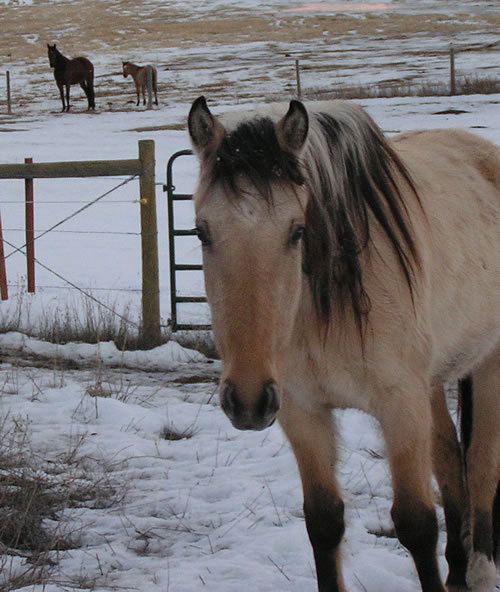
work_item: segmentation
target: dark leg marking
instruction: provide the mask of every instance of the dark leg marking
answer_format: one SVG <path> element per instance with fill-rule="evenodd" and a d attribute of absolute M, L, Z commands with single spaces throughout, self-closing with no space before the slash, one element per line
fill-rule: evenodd
<path fill-rule="evenodd" d="M 304 510 L 308 534 L 313 549 L 316 566 L 319 592 L 340 592 L 338 580 L 337 560 L 336 553 L 343 536 L 345 528 L 344 521 L 344 504 L 340 498 L 324 490 L 313 494 L 309 499 L 304 501 Z"/>
<path fill-rule="evenodd" d="M 466 587 L 466 575 L 468 558 L 463 544 L 462 537 L 463 518 L 460 511 L 453 502 L 447 499 L 446 492 L 443 492 L 442 499 L 445 515 L 447 534 L 447 544 L 445 554 L 449 568 L 449 574 L 446 582 L 448 586 Z"/>
<path fill-rule="evenodd" d="M 438 527 L 436 515 L 434 509 L 423 506 L 400 504 L 394 506 L 391 513 L 399 540 L 410 552 L 413 557 L 421 584 L 423 592 L 446 592 L 440 578 L 435 549 L 438 537 Z"/>
<path fill-rule="evenodd" d="M 497 488 L 493 508 L 493 528 L 494 550 L 494 558 L 498 564 L 500 561 L 500 482 L 497 486 Z"/>
<path fill-rule="evenodd" d="M 486 511 L 484 510 L 476 509 L 474 515 L 473 552 L 484 554 L 490 561 L 493 559 L 493 521 L 491 512 Z"/>

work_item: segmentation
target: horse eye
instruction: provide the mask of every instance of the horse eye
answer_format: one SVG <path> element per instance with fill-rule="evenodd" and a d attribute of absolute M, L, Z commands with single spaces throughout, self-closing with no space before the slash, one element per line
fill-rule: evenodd
<path fill-rule="evenodd" d="M 196 227 L 194 230 L 196 234 L 202 245 L 203 246 L 210 246 L 211 243 L 207 232 L 204 228 L 200 227 Z"/>
<path fill-rule="evenodd" d="M 290 237 L 289 241 L 291 245 L 296 245 L 299 241 L 303 239 L 305 234 L 305 226 L 297 226 L 293 231 Z"/>

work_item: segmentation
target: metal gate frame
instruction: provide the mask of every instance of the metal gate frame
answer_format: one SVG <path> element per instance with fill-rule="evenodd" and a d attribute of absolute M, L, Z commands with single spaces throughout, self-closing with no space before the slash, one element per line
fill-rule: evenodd
<path fill-rule="evenodd" d="M 175 229 L 174 210 L 174 201 L 188 201 L 192 199 L 192 194 L 175 193 L 176 188 L 173 182 L 173 166 L 176 159 L 182 156 L 193 155 L 193 151 L 189 149 L 185 149 L 177 152 L 172 155 L 168 161 L 166 175 L 166 185 L 163 186 L 163 191 L 167 192 L 168 210 L 169 259 L 170 275 L 171 319 L 171 327 L 173 332 L 179 331 L 198 330 L 211 330 L 211 325 L 203 324 L 186 324 L 178 323 L 177 305 L 183 303 L 206 303 L 207 299 L 203 296 L 177 296 L 177 273 L 185 271 L 198 271 L 203 269 L 201 264 L 177 264 L 175 258 L 175 238 L 178 236 L 196 236 L 196 230 Z"/>

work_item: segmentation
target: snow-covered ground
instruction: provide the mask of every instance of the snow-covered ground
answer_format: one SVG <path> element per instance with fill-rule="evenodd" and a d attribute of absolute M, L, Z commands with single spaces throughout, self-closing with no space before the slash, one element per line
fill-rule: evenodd
<path fill-rule="evenodd" d="M 127 489 L 124 505 L 110 510 L 77 510 L 68 516 L 69 523 L 83 532 L 83 547 L 59 554 L 58 576 L 67 584 L 32 587 L 39 592 L 71 591 L 70 579 L 85 575 L 96 580 L 95 590 L 110 590 L 116 586 L 130 590 L 171 592 L 298 591 L 315 590 L 313 561 L 304 526 L 300 486 L 293 456 L 277 426 L 262 433 L 241 433 L 234 430 L 218 407 L 215 381 L 205 381 L 207 375 L 215 380 L 217 365 L 200 360 L 200 355 L 166 347 L 150 352 L 120 354 L 111 346 L 52 346 L 6 334 L 0 341 L 0 350 L 18 352 L 0 366 L 0 383 L 4 385 L 0 413 L 28 420 L 37 451 L 47 459 L 59 455 L 72 439 L 85 435 L 84 453 L 113 460 L 113 477 Z M 382 445 L 375 424 L 365 416 L 351 411 L 340 413 L 341 447 L 340 478 L 345 491 L 347 527 L 344 549 L 347 587 L 351 591 L 410 592 L 418 589 L 411 560 L 395 539 L 379 535 L 390 531 L 391 488 Z M 130 126 L 152 127 L 188 111 L 187 103 L 169 111 L 99 115 L 97 127 L 93 115 L 47 116 L 9 133 L 2 157 L 8 162 L 20 162 L 28 154 L 37 161 L 96 158 L 133 158 L 138 138 L 152 138 L 156 141 L 158 178 L 163 181 L 163 166 L 171 152 L 189 146 L 184 131 L 130 132 Z M 41 239 L 36 251 L 40 260 L 80 286 L 139 288 L 140 274 L 137 236 L 50 234 Z M 459 126 L 475 129 L 478 133 L 500 144 L 499 95 L 448 98 L 371 100 L 361 102 L 388 133 L 417 128 Z M 95 371 L 65 371 L 63 379 L 54 386 L 54 371 L 21 366 L 18 360 L 32 356 L 83 361 L 97 367 L 99 359 L 115 368 L 106 379 L 116 386 L 125 377 L 131 397 L 91 397 L 87 386 L 96 380 Z M 97 205 L 74 222 L 75 229 L 138 229 L 137 203 Z M 78 202 L 98 195 L 117 180 L 35 182 L 37 201 L 63 199 Z M 163 318 L 169 315 L 165 203 L 158 187 Z M 66 290 L 44 287 L 37 296 L 24 295 L 24 302 L 33 301 L 33 310 L 59 305 Z M 44 228 L 67 215 L 61 204 L 37 206 L 37 227 Z M 197 168 L 189 156 L 178 170 L 179 186 L 192 187 Z M 1 182 L 1 201 L 23 201 L 21 182 Z M 17 204 L 2 204 L 3 226 L 22 225 Z M 171 424 L 179 431 L 192 430 L 192 438 L 174 442 L 162 440 L 162 429 Z M 7 260 L 9 278 L 24 275 L 22 256 Z M 125 186 L 116 200 L 137 200 L 137 187 Z M 36 270 L 40 286 L 57 283 L 45 270 Z M 184 257 L 199 258 L 198 246 L 194 242 L 184 248 Z M 16 306 L 16 291 L 11 286 L 11 298 L 0 307 Z M 5 235 L 18 244 L 23 240 L 11 230 Z M 441 539 L 440 553 L 443 576 L 446 570 Z M 437 115 L 451 108 L 466 113 Z M 69 212 L 80 206 L 66 203 Z M 193 224 L 185 213 L 186 226 Z M 181 378 L 195 376 L 184 384 Z"/>
<path fill-rule="evenodd" d="M 97 591 L 130 590 L 145 592 L 192 592 L 200 590 L 215 592 L 302 592 L 315 590 L 314 564 L 304 525 L 301 490 L 293 455 L 278 427 L 256 433 L 235 431 L 218 407 L 215 395 L 217 366 L 171 343 L 152 352 L 119 354 L 111 344 L 51 346 L 13 333 L 0 337 L 0 347 L 18 358 L 7 358 L 0 367 L 2 385 L 1 414 L 9 413 L 8 422 L 28 426 L 33 454 L 43 472 L 45 463 L 70 456 L 70 451 L 77 447 L 86 479 L 101 482 L 104 464 L 107 480 L 125 496 L 122 502 L 109 508 L 81 507 L 65 511 L 63 531 L 78 533 L 79 547 L 55 554 L 59 560 L 47 583 L 26 588 L 38 592 L 59 592 L 76 589 L 78 583 Z M 349 591 L 412 592 L 418 589 L 411 559 L 393 536 L 390 522 L 391 488 L 383 447 L 372 419 L 351 410 L 339 413 L 340 443 L 339 477 L 345 492 L 347 528 L 344 545 L 345 578 Z M 21 572 L 26 562 L 15 556 L 4 567 L 4 576 Z M 80 370 L 63 370 L 65 359 L 89 366 Z M 189 436 L 177 441 L 165 441 L 165 430 Z M 82 468 L 74 460 L 67 470 L 77 474 Z M 444 575 L 446 570 L 440 538 L 440 562 Z M 45 356 L 50 369 L 39 367 Z M 96 384 L 106 394 L 96 396 Z M 100 365 L 99 373 L 91 367 Z"/>
<path fill-rule="evenodd" d="M 66 512 L 66 527 L 81 533 L 81 547 L 57 553 L 57 564 L 47 585 L 29 586 L 29 591 L 59 592 L 76 589 L 78 580 L 97 592 L 123 589 L 144 592 L 302 592 L 315 590 L 314 564 L 304 525 L 301 490 L 294 458 L 278 426 L 259 433 L 236 432 L 218 407 L 216 388 L 218 364 L 171 342 L 150 352 L 118 352 L 111 344 L 54 346 L 11 333 L 0 337 L 0 350 L 4 356 L 0 369 L 0 417 L 28 426 L 34 451 L 47 461 L 61 457 L 74 441 L 81 441 L 81 455 L 107 461 L 109 478 L 125 493 L 122 504 L 108 509 L 81 508 Z M 151 111 L 115 111 L 102 108 L 96 115 L 83 112 L 83 101 L 75 102 L 74 114 L 58 114 L 59 102 L 55 92 L 39 98 L 24 111 L 0 122 L 0 163 L 15 163 L 32 156 L 35 162 L 135 158 L 139 139 L 154 139 L 156 148 L 162 317 L 165 323 L 170 316 L 166 204 L 163 189 L 166 162 L 173 152 L 189 147 L 187 136 L 178 123 L 185 121 L 191 100 L 199 93 L 200 72 L 191 70 L 176 74 L 179 87 L 174 99 Z M 354 592 L 415 592 L 419 587 L 409 555 L 390 534 L 391 487 L 383 447 L 374 421 L 358 412 L 339 412 L 340 448 L 339 477 L 345 493 L 347 530 L 343 541 L 346 588 Z M 140 309 L 140 273 L 138 184 L 133 180 L 58 228 L 36 243 L 37 259 L 61 276 L 118 309 L 130 306 L 130 318 L 137 321 Z M 376 99 L 359 101 L 388 134 L 429 127 L 466 127 L 500 145 L 500 95 L 462 97 Z M 7 258 L 10 299 L 0 304 L 0 316 L 15 315 L 20 301 L 27 324 L 35 325 L 39 314 L 82 305 L 77 292 L 47 270 L 37 266 L 37 295 L 27 295 L 24 290 L 25 260 L 19 253 Z M 124 179 L 35 180 L 36 227 L 39 234 L 119 183 Z M 266 69 L 264 45 L 247 44 L 247 69 L 227 73 L 243 88 L 248 71 L 252 92 L 233 107 L 228 96 L 216 103 L 206 92 L 213 111 L 251 106 L 268 94 L 274 80 L 252 74 Z M 1 180 L 0 185 L 1 216 L 5 239 L 15 246 L 23 245 L 23 182 Z M 242 48 L 213 47 L 203 63 L 204 75 L 221 77 L 232 51 L 245 53 Z M 175 167 L 175 185 L 180 192 L 192 191 L 198 169 L 193 157 L 183 157 Z M 178 239 L 179 258 L 187 263 L 199 261 L 199 245 L 192 239 Z M 359 59 L 384 60 L 385 41 L 373 41 Z M 242 2 L 193 2 L 199 14 L 216 4 L 241 8 Z M 199 275 L 180 286 L 180 292 L 203 292 Z M 179 226 L 193 227 L 192 212 L 184 205 L 178 212 Z M 296 7 L 302 2 L 261 2 L 262 9 Z M 206 309 L 191 310 L 184 320 L 206 320 Z M 475 63 L 498 73 L 494 55 Z M 165 429 L 187 435 L 178 441 L 165 440 Z M 21 570 L 25 560 L 8 556 L 11 570 Z M 96 396 L 96 383 L 109 385 L 108 396 Z M 440 10 L 454 11 L 458 3 L 440 2 Z M 439 551 L 443 578 L 446 572 L 441 535 Z M 323 83 L 310 73 L 304 77 L 307 84 Z M 470 2 L 471 11 L 484 6 L 485 2 Z M 181 64 L 186 54 L 171 51 Z M 11 8 L 22 2 L 1 1 Z M 362 83 L 365 70 L 355 69 Z M 398 3 L 398 7 L 410 10 L 410 3 Z M 91 479 L 94 468 L 86 466 Z M 68 359 L 76 368 L 68 369 Z"/>

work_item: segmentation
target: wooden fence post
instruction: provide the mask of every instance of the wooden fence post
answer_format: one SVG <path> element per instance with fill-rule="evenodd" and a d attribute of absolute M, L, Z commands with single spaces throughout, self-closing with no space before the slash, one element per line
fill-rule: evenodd
<path fill-rule="evenodd" d="M 297 58 L 295 61 L 296 78 L 297 94 L 297 98 L 301 100 L 301 89 L 300 72 L 299 61 Z"/>
<path fill-rule="evenodd" d="M 4 251 L 3 235 L 2 231 L 1 216 L 0 219 L 0 292 L 1 300 L 8 300 L 8 291 L 5 260 Z"/>
<path fill-rule="evenodd" d="M 142 172 L 140 176 L 140 203 L 141 225 L 142 263 L 142 334 L 140 339 L 142 347 L 148 349 L 160 344 L 161 340 L 160 314 L 158 242 L 155 189 L 155 149 L 153 140 L 140 140 L 139 145 L 139 159 L 142 164 Z"/>
<path fill-rule="evenodd" d="M 10 80 L 10 73 L 8 70 L 6 73 L 7 97 L 7 102 L 8 114 L 12 114 L 11 107 L 11 99 Z"/>
<path fill-rule="evenodd" d="M 25 181 L 25 223 L 27 270 L 27 289 L 29 293 L 35 293 L 35 254 L 34 231 L 34 189 L 33 178 L 27 178 Z M 32 158 L 25 158 L 24 162 L 27 164 L 31 164 L 33 162 Z"/>
<path fill-rule="evenodd" d="M 454 49 L 453 44 L 450 44 L 450 95 L 452 96 L 456 94 L 455 68 L 455 53 Z"/>

